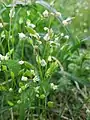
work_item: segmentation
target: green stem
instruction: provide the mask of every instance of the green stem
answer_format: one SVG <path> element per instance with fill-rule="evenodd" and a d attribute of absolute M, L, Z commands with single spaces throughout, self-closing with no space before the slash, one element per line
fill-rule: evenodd
<path fill-rule="evenodd" d="M 10 111 L 11 115 L 11 120 L 14 120 L 13 109 L 11 107 Z"/>
<path fill-rule="evenodd" d="M 8 50 L 10 54 L 10 42 L 11 30 L 12 18 L 11 16 L 10 19 L 9 26 L 9 30 L 8 43 Z M 11 59 L 11 54 L 10 57 Z"/>
<path fill-rule="evenodd" d="M 22 39 L 22 61 L 24 58 L 24 41 Z"/>

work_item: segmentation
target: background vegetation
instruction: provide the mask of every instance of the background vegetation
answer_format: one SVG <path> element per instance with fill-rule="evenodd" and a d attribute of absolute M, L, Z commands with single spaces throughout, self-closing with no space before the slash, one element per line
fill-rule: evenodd
<path fill-rule="evenodd" d="M 5 0 L 0 2 L 0 120 L 90 120 L 90 21 L 89 23 L 90 15 L 90 0 L 49 0 L 45 1 L 41 0 L 23 1 L 15 1 Z"/>

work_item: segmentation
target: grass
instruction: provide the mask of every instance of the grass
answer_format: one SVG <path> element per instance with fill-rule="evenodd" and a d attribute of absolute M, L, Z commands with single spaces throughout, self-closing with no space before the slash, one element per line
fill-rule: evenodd
<path fill-rule="evenodd" d="M 90 27 L 89 18 L 89 7 L 90 1 L 76 1 L 78 0 L 68 1 L 59 0 L 51 2 L 50 0 L 46 1 L 34 0 L 29 3 L 19 2 L 12 4 L 12 1 L 1 1 L 0 6 L 0 120 L 90 120 L 90 58 L 90 41 L 89 31 Z"/>

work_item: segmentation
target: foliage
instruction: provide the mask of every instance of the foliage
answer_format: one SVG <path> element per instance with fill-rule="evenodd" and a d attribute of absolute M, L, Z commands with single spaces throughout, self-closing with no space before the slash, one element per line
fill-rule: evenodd
<path fill-rule="evenodd" d="M 0 6 L 0 120 L 61 120 L 90 120 L 90 47 L 90 41 L 89 31 L 90 27 L 89 18 L 89 6 L 90 4 L 88 0 L 86 1 L 83 0 L 79 1 L 75 0 L 65 1 L 61 0 L 53 1 L 48 0 L 47 2 L 42 0 L 22 1 L 12 1 L 1 1 Z"/>

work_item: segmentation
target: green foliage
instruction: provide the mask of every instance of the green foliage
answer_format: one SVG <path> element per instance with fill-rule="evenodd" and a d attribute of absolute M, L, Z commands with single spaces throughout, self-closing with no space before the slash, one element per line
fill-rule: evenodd
<path fill-rule="evenodd" d="M 68 1 L 58 0 L 51 1 L 51 0 L 46 1 L 42 0 L 21 1 L 17 1 L 13 5 L 11 0 L 6 1 L 0 1 L 0 120 L 36 120 L 58 120 L 62 119 L 75 120 L 90 120 L 90 41 L 89 30 L 90 26 L 89 19 L 90 19 L 89 12 L 89 8 L 90 2 L 82 0 L 73 0 Z"/>

